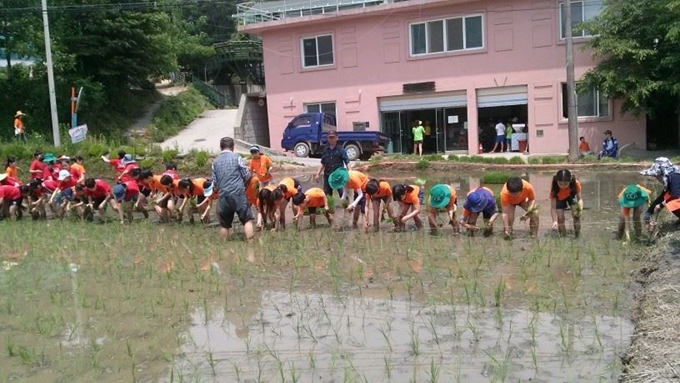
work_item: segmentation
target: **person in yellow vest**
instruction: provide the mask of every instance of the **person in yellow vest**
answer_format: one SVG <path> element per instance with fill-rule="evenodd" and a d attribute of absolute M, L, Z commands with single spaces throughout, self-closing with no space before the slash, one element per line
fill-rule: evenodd
<path fill-rule="evenodd" d="M 25 131 L 25 127 L 23 121 L 23 117 L 27 115 L 20 111 L 17 111 L 14 117 L 14 130 L 15 138 L 22 140 L 23 142 L 27 142 Z"/>

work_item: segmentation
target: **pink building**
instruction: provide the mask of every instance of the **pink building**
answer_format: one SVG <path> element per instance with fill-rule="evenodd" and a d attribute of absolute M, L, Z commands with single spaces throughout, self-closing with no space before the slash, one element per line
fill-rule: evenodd
<path fill-rule="evenodd" d="M 486 152 L 491 149 L 496 133 L 493 127 L 500 121 L 527 125 L 514 133 L 514 150 L 527 138 L 530 153 L 566 153 L 568 148 L 565 89 L 566 73 L 566 54 L 561 17 L 562 4 L 557 0 L 417 0 L 394 2 L 387 0 L 336 0 L 337 6 L 328 7 L 328 1 L 306 0 L 302 8 L 293 1 L 261 2 L 257 22 L 246 22 L 238 28 L 241 32 L 260 36 L 263 43 L 267 101 L 271 147 L 279 148 L 283 130 L 293 117 L 303 112 L 326 111 L 336 115 L 339 130 L 364 129 L 379 130 L 392 137 L 391 152 L 412 151 L 411 128 L 415 120 L 423 120 L 426 131 L 424 146 L 426 151 L 476 153 L 481 142 Z M 593 90 L 578 95 L 579 129 L 594 150 L 599 150 L 605 130 L 611 129 L 621 146 L 634 142 L 640 148 L 646 148 L 645 118 L 619 114 L 620 103 Z M 574 28 L 576 79 L 594 65 L 590 54 L 582 50 L 589 32 Z M 603 0 L 572 1 L 573 24 L 577 24 L 599 14 Z"/>

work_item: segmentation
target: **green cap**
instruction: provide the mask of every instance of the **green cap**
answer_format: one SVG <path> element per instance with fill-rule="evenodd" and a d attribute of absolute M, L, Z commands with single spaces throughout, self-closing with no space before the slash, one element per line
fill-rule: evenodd
<path fill-rule="evenodd" d="M 621 195 L 619 199 L 620 206 L 628 208 L 633 208 L 643 206 L 647 202 L 649 197 L 648 194 L 637 185 L 628 185 L 624 190 Z"/>
<path fill-rule="evenodd" d="M 345 168 L 338 168 L 328 176 L 328 183 L 331 189 L 340 189 L 344 187 L 348 183 L 349 179 L 349 171 Z"/>
<path fill-rule="evenodd" d="M 51 153 L 47 153 L 43 155 L 43 162 L 56 162 L 57 160 L 58 159 L 54 156 L 55 155 Z"/>
<path fill-rule="evenodd" d="M 449 204 L 452 195 L 451 190 L 449 186 L 444 184 L 438 184 L 433 186 L 430 190 L 429 203 L 430 206 L 436 209 L 440 209 L 445 207 Z"/>

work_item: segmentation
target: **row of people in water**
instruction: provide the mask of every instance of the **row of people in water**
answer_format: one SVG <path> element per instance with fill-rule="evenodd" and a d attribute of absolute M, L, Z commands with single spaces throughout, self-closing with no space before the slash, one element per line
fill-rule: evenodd
<path fill-rule="evenodd" d="M 174 164 L 169 164 L 161 175 L 138 167 L 131 156 L 123 157 L 118 164 L 112 164 L 116 170 L 115 185 L 98 178 L 86 178 L 81 159 L 55 158 L 50 154 L 36 153 L 36 160 L 46 165 L 31 164 L 32 181 L 25 185 L 14 175 L 0 174 L 0 204 L 2 216 L 20 218 L 26 208 L 35 219 L 46 216 L 46 207 L 60 218 L 68 212 L 86 218 L 92 218 L 95 211 L 105 221 L 107 205 L 117 212 L 121 222 L 132 219 L 132 212 L 138 211 L 148 218 L 148 205 L 152 205 L 161 221 L 182 220 L 185 215 L 192 221 L 196 213 L 203 222 L 209 222 L 209 214 L 218 194 L 210 179 L 202 178 L 180 178 Z M 448 223 L 456 234 L 463 228 L 471 234 L 481 230 L 488 236 L 492 233 L 494 223 L 500 214 L 503 222 L 503 236 L 511 238 L 516 207 L 525 211 L 520 220 L 529 220 L 530 235 L 537 236 L 539 224 L 534 187 L 529 182 L 518 177 L 510 178 L 502 187 L 498 201 L 490 188 L 482 187 L 469 191 L 462 205 L 461 217 L 457 220 L 458 204 L 457 190 L 450 185 L 438 184 L 430 187 L 427 194 L 423 185 L 395 184 L 372 178 L 362 172 L 341 168 L 329 175 L 328 182 L 331 189 L 337 190 L 348 211 L 353 213 L 352 224 L 358 228 L 360 219 L 364 230 L 379 230 L 380 223 L 390 219 L 400 230 L 411 219 L 419 229 L 424 225 L 419 214 L 425 208 L 430 229 L 435 230 Z M 247 201 L 258 211 L 257 227 L 285 228 L 287 207 L 290 203 L 294 220 L 301 229 L 303 215 L 309 215 L 311 226 L 316 226 L 316 214 L 323 214 L 332 226 L 336 202 L 320 188 L 303 189 L 299 181 L 292 177 L 261 187 L 257 177 L 253 175 L 246 188 Z M 652 192 L 638 184 L 629 185 L 617 196 L 620 205 L 619 236 L 629 238 L 631 226 L 640 236 L 642 223 L 651 224 L 652 215 L 665 207 L 680 219 L 680 169 L 662 156 L 648 169 L 641 171 L 642 175 L 656 177 L 663 185 L 663 190 L 653 202 L 650 197 Z M 574 236 L 580 236 L 583 205 L 581 183 L 565 168 L 554 175 L 550 192 L 552 229 L 566 235 L 566 210 L 572 211 Z M 439 213 L 445 213 L 444 223 L 439 221 Z M 643 217 L 642 205 L 650 204 Z M 394 201 L 399 207 L 395 210 L 393 206 Z"/>

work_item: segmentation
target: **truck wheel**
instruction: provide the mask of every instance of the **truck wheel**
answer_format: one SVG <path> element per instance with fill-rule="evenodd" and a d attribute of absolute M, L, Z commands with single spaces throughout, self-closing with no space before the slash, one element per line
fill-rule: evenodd
<path fill-rule="evenodd" d="M 295 145 L 294 150 L 296 157 L 304 158 L 309 156 L 310 150 L 310 146 L 306 143 L 302 142 Z"/>
<path fill-rule="evenodd" d="M 350 161 L 354 161 L 359 159 L 361 152 L 358 146 L 353 144 L 349 144 L 345 146 L 345 149 L 348 157 Z"/>

